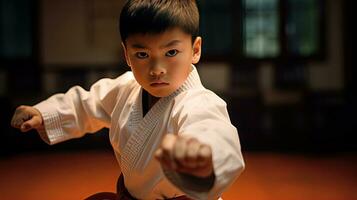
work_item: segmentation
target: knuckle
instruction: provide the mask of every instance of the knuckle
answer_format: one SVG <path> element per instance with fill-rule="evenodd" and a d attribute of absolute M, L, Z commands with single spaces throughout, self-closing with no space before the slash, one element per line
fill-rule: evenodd
<path fill-rule="evenodd" d="M 26 109 L 28 107 L 24 105 L 20 105 L 19 108 L 18 106 L 16 110 L 22 111 Z"/>
<path fill-rule="evenodd" d="M 194 160 L 196 157 L 196 152 L 194 150 L 190 149 L 187 153 L 187 158 L 190 160 Z"/>
<path fill-rule="evenodd" d="M 170 149 L 170 144 L 166 142 L 162 143 L 162 146 L 161 147 L 164 152 L 166 152 L 170 151 L 171 147 Z"/>
<path fill-rule="evenodd" d="M 185 158 L 185 155 L 180 153 L 175 153 L 175 160 L 179 161 L 180 162 L 184 162 Z"/>

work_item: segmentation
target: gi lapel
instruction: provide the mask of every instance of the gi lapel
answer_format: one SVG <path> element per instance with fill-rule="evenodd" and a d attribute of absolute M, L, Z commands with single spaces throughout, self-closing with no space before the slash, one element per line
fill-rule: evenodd
<path fill-rule="evenodd" d="M 152 145 L 152 143 L 148 144 L 148 141 L 153 137 L 159 139 L 162 133 L 161 126 L 159 126 L 160 122 L 166 118 L 167 118 L 171 111 L 172 105 L 171 106 L 172 101 L 177 95 L 186 90 L 193 87 L 198 86 L 202 86 L 197 72 L 195 68 L 194 68 L 185 82 L 180 88 L 170 95 L 166 97 L 161 98 L 148 112 L 143 119 L 138 125 L 133 133 L 130 137 L 122 152 L 121 159 L 121 169 L 124 174 L 128 177 L 134 171 L 141 171 L 145 166 L 146 162 L 139 158 L 145 153 L 149 153 L 144 151 L 148 145 Z M 147 161 L 148 159 L 144 159 Z"/>

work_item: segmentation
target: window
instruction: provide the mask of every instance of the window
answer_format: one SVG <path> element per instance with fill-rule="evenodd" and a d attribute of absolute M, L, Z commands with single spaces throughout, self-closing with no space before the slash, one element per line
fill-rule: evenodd
<path fill-rule="evenodd" d="M 322 3 L 318 0 L 288 0 L 286 4 L 286 26 L 287 48 L 288 54 L 295 56 L 299 56 L 306 57 L 313 56 L 321 51 L 321 33 L 322 10 Z"/>
<path fill-rule="evenodd" d="M 204 39 L 203 46 L 203 55 L 209 60 L 212 58 L 218 58 L 223 61 L 239 59 L 244 60 L 260 60 L 286 58 L 309 59 L 323 55 L 324 37 L 323 32 L 324 8 L 324 0 L 219 0 L 221 1 L 212 0 L 198 1 L 201 14 L 201 32 Z"/>
<path fill-rule="evenodd" d="M 274 57 L 278 56 L 280 52 L 279 33 L 279 19 L 278 4 L 278 0 L 243 0 L 243 11 L 244 15 L 243 24 L 243 53 L 246 57 L 253 58 L 261 58 Z"/>
<path fill-rule="evenodd" d="M 201 19 L 200 23 L 201 34 L 203 38 L 203 48 L 202 46 L 203 55 L 216 56 L 225 56 L 231 53 L 233 48 L 234 20 L 234 16 L 231 11 L 232 5 L 232 1 L 228 0 L 207 0 L 203 1 L 198 1 L 198 5 L 200 9 L 200 13 Z M 204 42 L 208 40 L 210 42 Z"/>
<path fill-rule="evenodd" d="M 32 18 L 33 14 L 32 3 L 30 0 L 0 0 L 0 57 L 7 59 L 20 58 L 27 58 L 31 57 L 33 48 L 32 45 L 33 41 L 32 28 Z"/>
<path fill-rule="evenodd" d="M 1 90 L 5 92 L 7 96 L 17 96 L 30 95 L 32 96 L 40 91 L 40 78 L 38 58 L 37 29 L 38 25 L 37 18 L 37 1 L 33 0 L 0 0 L 0 70 L 3 75 L 2 86 Z"/>

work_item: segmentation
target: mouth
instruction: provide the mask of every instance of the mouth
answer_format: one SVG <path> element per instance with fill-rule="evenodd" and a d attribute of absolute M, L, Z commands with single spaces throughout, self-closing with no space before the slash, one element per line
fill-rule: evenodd
<path fill-rule="evenodd" d="M 156 82 L 154 82 L 150 84 L 150 86 L 155 87 L 160 87 L 169 85 L 169 83 L 158 81 Z"/>

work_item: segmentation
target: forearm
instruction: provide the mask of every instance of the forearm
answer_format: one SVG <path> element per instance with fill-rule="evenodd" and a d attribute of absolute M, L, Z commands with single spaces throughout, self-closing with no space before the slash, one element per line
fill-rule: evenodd
<path fill-rule="evenodd" d="M 44 139 L 47 143 L 52 144 L 58 143 L 69 139 L 81 137 L 86 133 L 90 132 L 91 133 L 100 130 L 101 128 L 109 126 L 110 118 L 107 113 L 103 110 L 99 101 L 97 101 L 95 96 L 79 87 L 74 87 L 64 94 L 56 94 L 34 106 L 34 107 L 40 111 L 43 119 L 44 131 L 39 131 L 42 139 Z"/>

